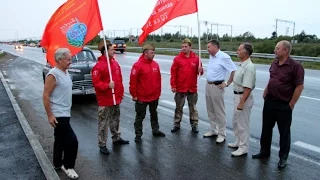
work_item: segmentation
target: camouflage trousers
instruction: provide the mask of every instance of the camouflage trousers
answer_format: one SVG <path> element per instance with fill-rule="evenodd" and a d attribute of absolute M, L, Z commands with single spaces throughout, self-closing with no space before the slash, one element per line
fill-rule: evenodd
<path fill-rule="evenodd" d="M 198 114 L 196 106 L 198 98 L 198 94 L 195 92 L 177 92 L 175 95 L 174 99 L 176 103 L 176 105 L 174 117 L 174 126 L 180 128 L 180 123 L 182 119 L 183 115 L 183 110 L 185 102 L 185 98 L 187 97 L 188 104 L 189 110 L 189 116 L 191 127 L 194 127 L 198 125 Z"/>
<path fill-rule="evenodd" d="M 112 140 L 115 141 L 119 140 L 120 138 L 119 126 L 120 118 L 120 109 L 119 105 L 116 105 L 114 106 L 99 107 L 98 110 L 98 121 L 99 119 L 98 126 L 98 145 L 101 147 L 106 146 L 106 142 L 108 137 L 108 129 L 110 126 L 110 130 L 112 135 Z"/>

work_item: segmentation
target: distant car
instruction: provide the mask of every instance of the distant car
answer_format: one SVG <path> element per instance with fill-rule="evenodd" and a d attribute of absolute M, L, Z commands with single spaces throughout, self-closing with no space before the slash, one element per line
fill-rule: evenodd
<path fill-rule="evenodd" d="M 114 38 L 116 39 L 108 39 L 113 46 L 115 51 L 120 51 L 121 53 L 125 53 L 124 52 L 126 48 L 125 40 L 124 39 L 120 39 Z"/>
<path fill-rule="evenodd" d="M 92 82 L 92 78 L 91 71 L 95 64 L 96 64 L 97 60 L 92 50 L 86 47 L 84 47 L 80 52 L 72 57 L 72 63 L 69 68 L 68 71 L 72 80 L 73 83 L 72 92 L 74 95 L 84 95 L 95 94 L 95 91 Z M 43 69 L 43 80 L 45 83 L 45 78 L 47 74 L 52 67 L 47 61 L 47 63 Z"/>
<path fill-rule="evenodd" d="M 23 46 L 20 44 L 15 44 L 15 49 L 23 49 Z"/>
<path fill-rule="evenodd" d="M 29 46 L 32 47 L 36 47 L 35 43 L 30 43 Z"/>

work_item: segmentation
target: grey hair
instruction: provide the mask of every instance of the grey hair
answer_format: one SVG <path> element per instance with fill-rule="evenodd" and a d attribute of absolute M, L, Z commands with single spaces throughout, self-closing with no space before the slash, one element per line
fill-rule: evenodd
<path fill-rule="evenodd" d="M 58 48 L 55 52 L 55 60 L 57 63 L 61 60 L 66 58 L 67 55 L 71 53 L 71 51 L 67 48 Z"/>
<path fill-rule="evenodd" d="M 242 43 L 243 47 L 248 55 L 251 56 L 253 52 L 253 46 L 249 43 L 246 42 Z"/>
<path fill-rule="evenodd" d="M 283 40 L 279 42 L 283 45 L 284 49 L 285 47 L 288 51 L 290 56 L 292 50 L 292 46 L 290 42 L 285 40 Z"/>

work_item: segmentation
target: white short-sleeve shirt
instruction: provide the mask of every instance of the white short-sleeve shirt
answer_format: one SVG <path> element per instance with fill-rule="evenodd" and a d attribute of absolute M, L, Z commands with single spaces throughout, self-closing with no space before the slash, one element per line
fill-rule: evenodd
<path fill-rule="evenodd" d="M 207 77 L 207 81 L 210 82 L 219 81 L 223 81 L 226 76 L 227 73 L 230 72 L 234 71 L 238 68 L 236 66 L 229 55 L 219 50 L 214 57 L 210 55 L 210 57 L 207 69 L 207 74 L 206 72 Z"/>

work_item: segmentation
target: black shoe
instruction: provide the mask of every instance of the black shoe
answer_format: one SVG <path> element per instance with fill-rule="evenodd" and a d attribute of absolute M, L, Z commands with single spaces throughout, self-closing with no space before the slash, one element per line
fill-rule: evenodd
<path fill-rule="evenodd" d="M 261 153 L 257 153 L 259 154 L 252 155 L 252 159 L 266 159 L 270 157 L 270 155 L 263 154 Z"/>
<path fill-rule="evenodd" d="M 165 137 L 165 134 L 164 133 L 160 131 L 155 131 L 157 132 L 153 132 L 153 136 L 160 137 Z"/>
<path fill-rule="evenodd" d="M 195 126 L 193 127 L 192 128 L 192 132 L 197 133 L 199 132 L 198 128 L 199 127 Z"/>
<path fill-rule="evenodd" d="M 180 130 L 180 128 L 179 127 L 175 127 L 170 131 L 172 132 L 176 132 Z"/>
<path fill-rule="evenodd" d="M 61 166 L 54 166 L 55 171 L 56 170 L 60 170 L 61 168 Z"/>
<path fill-rule="evenodd" d="M 287 164 L 287 160 L 285 159 L 280 159 L 278 163 L 278 168 L 281 169 L 285 168 Z"/>
<path fill-rule="evenodd" d="M 135 138 L 135 142 L 141 142 L 141 136 L 136 136 Z"/>
<path fill-rule="evenodd" d="M 124 141 L 121 137 L 119 140 L 115 141 L 113 141 L 114 146 L 115 145 L 118 145 L 129 144 L 129 141 L 125 140 Z"/>
<path fill-rule="evenodd" d="M 100 147 L 100 152 L 104 154 L 109 155 L 110 153 L 108 149 L 107 150 L 106 146 L 102 147 Z"/>

